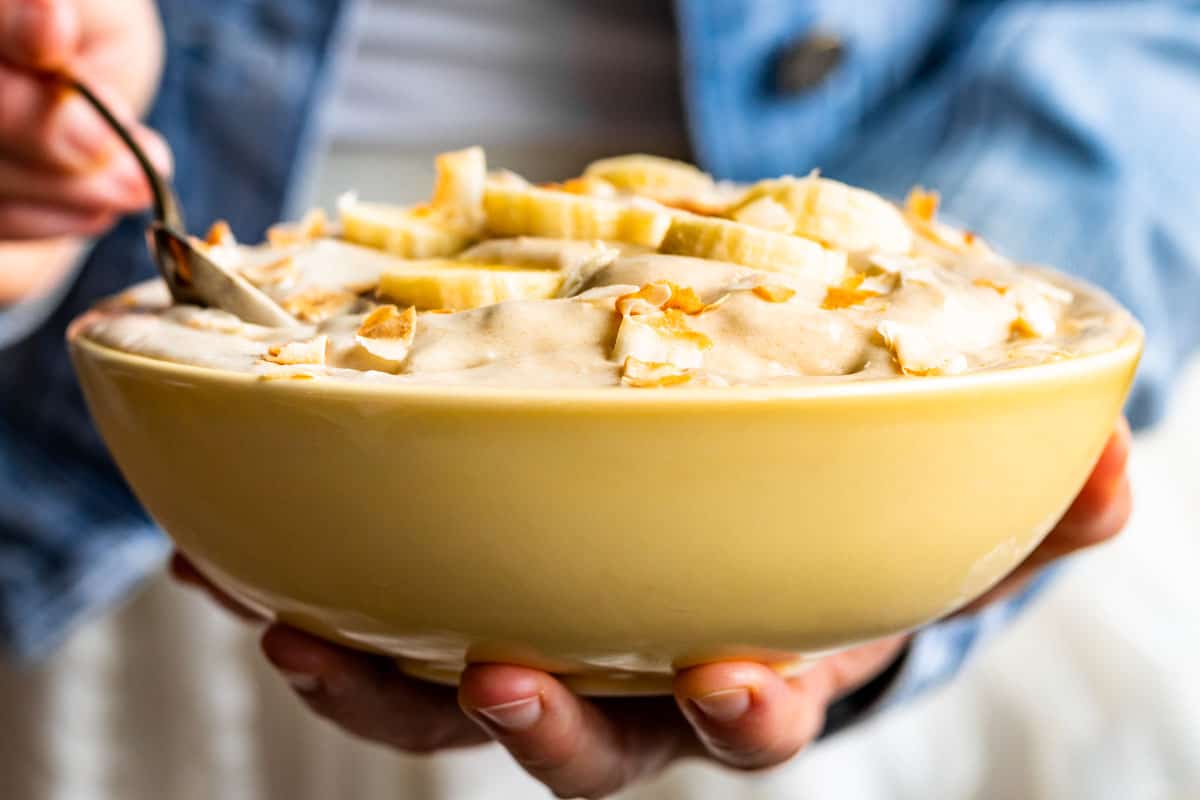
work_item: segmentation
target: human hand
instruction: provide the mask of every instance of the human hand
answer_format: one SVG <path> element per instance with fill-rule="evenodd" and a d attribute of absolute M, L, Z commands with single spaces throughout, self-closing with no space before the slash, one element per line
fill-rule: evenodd
<path fill-rule="evenodd" d="M 151 202 L 151 191 L 134 160 L 96 112 L 46 74 L 64 68 L 82 77 L 128 121 L 145 111 L 157 84 L 162 68 L 163 38 L 153 0 L 0 0 L 0 296 L 0 306 L 21 300 L 53 284 L 71 263 L 68 255 L 79 251 L 65 237 L 84 237 L 102 234 L 122 215 L 143 209 Z M 135 122 L 136 136 L 158 168 L 169 173 L 172 163 L 167 145 L 158 134 Z"/>
<path fill-rule="evenodd" d="M 738 769 L 758 769 L 782 763 L 812 742 L 821 731 L 828 705 L 884 672 L 902 653 L 907 637 L 894 637 L 827 657 L 799 676 L 787 680 L 760 664 L 739 662 L 714 663 L 685 670 L 676 675 L 673 698 L 591 700 L 575 696 L 551 675 L 524 667 L 480 663 L 467 668 L 458 690 L 423 683 L 402 675 L 390 660 L 345 649 L 281 625 L 271 625 L 261 639 L 265 654 L 310 708 L 352 734 L 414 754 L 498 741 L 527 772 L 561 797 L 604 797 L 686 756 L 700 756 Z M 966 610 L 971 611 L 1019 590 L 1043 565 L 1072 552 L 1113 538 L 1124 526 L 1132 505 L 1125 469 L 1130 443 L 1129 428 L 1122 420 L 1074 504 L 1040 547 L 1001 584 Z M 179 554 L 171 565 L 177 579 L 204 589 L 233 612 L 252 620 L 254 615 L 214 588 Z"/>

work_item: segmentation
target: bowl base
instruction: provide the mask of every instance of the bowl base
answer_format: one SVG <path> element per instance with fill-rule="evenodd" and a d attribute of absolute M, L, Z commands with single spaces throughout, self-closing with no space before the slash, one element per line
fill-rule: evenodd
<path fill-rule="evenodd" d="M 673 691 L 673 674 L 615 670 L 593 671 L 555 675 L 559 680 L 573 692 L 579 695 L 595 697 L 627 697 L 672 695 Z M 397 658 L 396 663 L 401 671 L 410 677 L 447 686 L 457 686 L 463 669 L 461 665 Z M 793 677 L 804 672 L 814 664 L 818 657 L 798 657 L 791 661 L 768 665 L 785 678 Z"/>

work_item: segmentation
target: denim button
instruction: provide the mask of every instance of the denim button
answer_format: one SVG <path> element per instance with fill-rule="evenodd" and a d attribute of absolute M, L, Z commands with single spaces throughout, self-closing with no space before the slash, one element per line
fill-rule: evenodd
<path fill-rule="evenodd" d="M 821 84 L 844 59 L 846 47 L 840 38 L 829 33 L 813 32 L 784 48 L 779 58 L 776 69 L 776 87 L 783 94 L 799 94 L 810 90 Z"/>

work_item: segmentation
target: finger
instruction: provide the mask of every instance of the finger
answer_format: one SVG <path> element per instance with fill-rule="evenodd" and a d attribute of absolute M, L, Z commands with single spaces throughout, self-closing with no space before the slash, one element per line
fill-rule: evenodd
<path fill-rule="evenodd" d="M 458 701 L 464 711 L 511 753 L 520 766 L 560 797 L 604 797 L 642 776 L 657 771 L 679 752 L 688 735 L 670 704 L 662 702 L 630 701 L 609 703 L 607 713 L 591 702 L 576 696 L 552 676 L 536 670 L 514 666 L 485 664 L 468 666 L 461 679 Z"/>
<path fill-rule="evenodd" d="M 79 21 L 74 4 L 58 0 L 0 0 L 0 58 L 22 66 L 41 68 L 62 66 L 77 49 L 81 34 Z"/>
<path fill-rule="evenodd" d="M 111 227 L 115 220 L 114 214 L 103 211 L 85 211 L 31 203 L 10 203 L 0 202 L 0 240 L 7 241 L 38 240 L 66 236 L 94 236 L 102 233 Z"/>
<path fill-rule="evenodd" d="M 81 170 L 94 167 L 107 159 L 116 148 L 117 140 L 106 127 L 102 118 L 79 97 L 67 93 L 57 81 L 39 76 L 0 62 L 0 153 L 15 158 L 33 160 L 41 164 L 72 170 Z"/>
<path fill-rule="evenodd" d="M 79 95 L 64 89 L 58 81 L 37 76 L 0 63 L 0 153 L 18 161 L 31 162 L 65 172 L 94 171 L 108 162 L 125 147 L 100 114 Z M 170 172 L 171 163 L 168 149 L 160 137 L 136 121 L 130 108 L 117 92 L 108 91 L 103 85 L 92 87 L 121 120 L 131 128 L 156 167 L 165 172 Z"/>
<path fill-rule="evenodd" d="M 1068 524 L 1060 524 L 1029 559 L 1036 565 L 1043 565 L 1051 561 L 1079 550 L 1105 543 L 1116 537 L 1127 525 L 1133 511 L 1133 496 L 1131 484 L 1127 477 L 1121 477 L 1105 502 L 1089 512 L 1086 521 L 1078 521 Z"/>
<path fill-rule="evenodd" d="M 1131 444 L 1131 435 L 1127 422 L 1122 419 L 1108 441 L 1090 476 L 1067 512 L 1041 544 L 1022 566 L 1024 572 L 1035 570 L 1054 560 L 1081 549 L 1103 543 L 1113 538 L 1125 527 L 1132 510 L 1132 490 L 1126 471 Z"/>
<path fill-rule="evenodd" d="M 1122 419 L 1113 433 L 1085 485 L 1065 515 L 1037 548 L 1009 575 L 992 589 L 960 610 L 958 614 L 973 613 L 998 600 L 1016 593 L 1026 586 L 1036 573 L 1050 563 L 1082 549 L 1104 543 L 1116 537 L 1128 523 L 1133 507 L 1132 489 L 1126 470 L 1132 440 L 1127 421 Z"/>
<path fill-rule="evenodd" d="M 960 610 L 958 614 L 973 613 L 999 600 L 1012 595 L 1023 589 L 1036 574 L 1050 563 L 1082 549 L 1104 543 L 1117 536 L 1124 528 L 1132 512 L 1132 491 L 1128 480 L 1123 478 L 1117 490 L 1117 495 L 1107 506 L 1103 515 L 1094 518 L 1088 528 L 1080 528 L 1067 535 L 1052 534 L 1022 563 L 993 589 Z"/>
<path fill-rule="evenodd" d="M 711 755 L 727 765 L 742 769 L 758 769 L 773 766 L 789 759 L 815 739 L 824 723 L 824 710 L 835 694 L 834 676 L 827 670 L 815 669 L 790 682 L 768 667 L 756 663 L 726 662 L 697 667 L 681 672 L 675 679 L 675 693 L 679 707 Z"/>
<path fill-rule="evenodd" d="M 1110 506 L 1127 487 L 1126 471 L 1132 440 L 1130 430 L 1126 421 L 1121 418 L 1084 486 L 1052 534 L 1056 538 L 1070 537 L 1078 532 L 1086 538 L 1094 524 L 1111 514 Z"/>
<path fill-rule="evenodd" d="M 152 195 L 147 181 L 133 157 L 123 152 L 115 159 L 111 167 L 91 173 L 71 175 L 51 172 L 7 159 L 0 159 L 0 197 L 5 202 L 42 204 L 82 211 L 105 211 L 111 213 L 128 213 L 144 208 L 150 203 Z"/>
<path fill-rule="evenodd" d="M 267 658 L 312 710 L 353 734 L 408 752 L 422 753 L 483 743 L 488 737 L 460 711 L 453 689 L 420 682 L 403 676 L 391 661 L 346 649 L 281 625 L 274 625 L 264 633 L 261 645 Z"/>
<path fill-rule="evenodd" d="M 184 584 L 203 591 L 217 604 L 235 616 L 247 622 L 264 622 L 264 617 L 248 607 L 243 605 L 222 591 L 207 579 L 185 556 L 176 552 L 169 563 L 169 570 L 172 577 Z"/>

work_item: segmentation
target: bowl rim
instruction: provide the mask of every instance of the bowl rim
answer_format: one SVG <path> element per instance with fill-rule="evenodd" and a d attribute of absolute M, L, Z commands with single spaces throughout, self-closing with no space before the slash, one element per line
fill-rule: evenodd
<path fill-rule="evenodd" d="M 72 322 L 67 334 L 69 348 L 137 373 L 158 375 L 163 381 L 201 383 L 296 394 L 420 401 L 457 406 L 544 406 L 600 405 L 622 408 L 654 408 L 674 405 L 711 406 L 758 404 L 774 401 L 818 401 L 858 398 L 878 398 L 952 394 L 966 390 L 995 390 L 1080 377 L 1139 360 L 1146 340 L 1143 327 L 1131 317 L 1129 334 L 1112 348 L 1045 363 L 971 372 L 959 375 L 759 385 L 740 385 L 725 387 L 675 387 L 668 390 L 618 391 L 619 387 L 504 387 L 449 384 L 389 384 L 334 379 L 302 380 L 264 380 L 261 375 L 179 363 L 119 350 L 88 338 L 83 331 L 91 311 Z"/>

